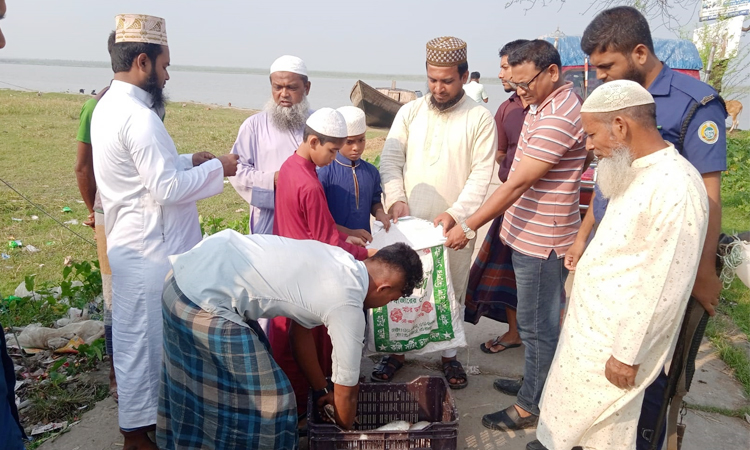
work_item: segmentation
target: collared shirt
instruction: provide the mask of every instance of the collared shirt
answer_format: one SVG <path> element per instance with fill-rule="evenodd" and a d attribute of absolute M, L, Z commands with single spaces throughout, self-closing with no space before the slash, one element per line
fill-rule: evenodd
<path fill-rule="evenodd" d="M 498 134 L 498 151 L 507 154 L 499 166 L 498 174 L 500 181 L 506 182 L 515 156 L 516 150 L 528 108 L 528 106 L 524 108 L 521 98 L 514 92 L 508 99 L 501 104 L 496 113 L 495 118 Z"/>
<path fill-rule="evenodd" d="M 296 240 L 267 235 L 244 236 L 231 230 L 226 230 L 205 239 L 190 251 L 170 258 L 177 285 L 188 298 L 208 313 L 215 314 L 240 325 L 247 326 L 244 321 L 281 316 L 289 318 L 308 329 L 325 324 L 333 344 L 333 382 L 345 386 L 355 386 L 358 382 L 365 331 L 364 301 L 369 285 L 369 278 L 366 266 L 341 249 L 310 240 Z"/>
<path fill-rule="evenodd" d="M 590 244 L 578 263 L 569 307 L 541 402 L 542 407 L 537 437 L 547 448 L 569 448 L 576 445 L 585 448 L 611 448 L 616 441 L 618 448 L 635 448 L 636 433 L 632 430 L 641 412 L 643 392 L 660 373 L 668 356 L 672 353 L 701 257 L 708 221 L 708 200 L 701 174 L 670 145 L 666 148 L 635 160 L 632 165 L 636 175 L 625 191 L 610 202 L 609 209 Z M 609 382 L 604 375 L 604 368 L 610 356 L 627 365 L 640 365 L 633 389 L 621 389 Z"/>
<path fill-rule="evenodd" d="M 331 245 L 340 247 L 354 255 L 359 260 L 367 259 L 367 251 L 364 247 L 360 247 L 346 242 L 347 236 L 337 230 L 335 222 L 328 207 L 323 187 L 317 176 L 315 164 L 294 153 L 280 168 L 276 194 L 277 203 L 272 231 L 276 235 L 296 239 L 312 239 Z"/>
<path fill-rule="evenodd" d="M 545 175 L 536 182 L 505 212 L 501 234 L 501 238 L 516 251 L 530 256 L 547 259 L 553 250 L 560 259 L 574 241 L 580 224 L 579 197 L 581 174 L 587 153 L 584 143 L 584 136 L 580 116 L 581 102 L 573 90 L 573 84 L 569 82 L 556 90 L 535 109 L 527 114 L 516 154 L 511 168 L 510 179 L 518 164 L 525 158 L 531 158 L 555 165 Z"/>
<path fill-rule="evenodd" d="M 473 100 L 478 103 L 483 103 L 488 97 L 483 85 L 473 80 L 468 83 L 463 85 L 463 88 L 467 96 Z"/>
<path fill-rule="evenodd" d="M 657 125 L 663 138 L 674 145 L 681 155 L 687 159 L 701 174 L 726 171 L 727 165 L 727 153 L 725 120 L 728 114 L 721 102 L 715 99 L 698 107 L 685 132 L 684 142 L 681 149 L 678 145 L 684 123 L 691 109 L 710 95 L 719 96 L 712 87 L 683 73 L 674 71 L 663 63 L 663 68 L 648 88 L 656 104 Z M 594 205 L 595 219 L 600 222 L 607 208 L 607 202 L 597 189 Z"/>
<path fill-rule="evenodd" d="M 352 229 L 364 229 L 370 232 L 370 218 L 372 207 L 381 202 L 382 191 L 380 184 L 380 175 L 376 167 L 364 160 L 351 161 L 339 153 L 333 163 L 318 170 L 318 177 L 324 189 L 328 205 L 336 224 Z"/>
<path fill-rule="evenodd" d="M 276 127 L 268 113 L 264 111 L 249 117 L 240 127 L 236 141 L 231 152 L 239 156 L 238 167 L 236 175 L 228 178 L 236 190 L 250 205 L 250 233 L 271 234 L 273 229 L 274 205 L 274 182 L 275 174 L 281 166 L 295 151 L 302 141 L 304 127 L 294 131 L 282 130 Z"/>

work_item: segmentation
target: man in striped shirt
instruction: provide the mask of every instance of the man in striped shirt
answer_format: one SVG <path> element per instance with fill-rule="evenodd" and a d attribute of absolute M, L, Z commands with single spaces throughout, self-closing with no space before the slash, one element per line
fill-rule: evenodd
<path fill-rule="evenodd" d="M 487 201 L 477 212 L 449 232 L 446 246 L 456 249 L 462 248 L 477 228 L 504 213 L 501 238 L 512 250 L 512 259 L 516 277 L 518 302 L 517 317 L 519 333 L 525 346 L 524 380 L 497 380 L 495 388 L 509 395 L 518 395 L 515 405 L 483 417 L 483 425 L 489 428 L 504 431 L 534 427 L 538 420 L 540 398 L 558 341 L 560 326 L 560 302 L 568 272 L 563 265 L 565 253 L 574 241 L 580 224 L 579 199 L 580 176 L 587 156 L 580 116 L 581 101 L 573 91 L 573 84 L 562 79 L 560 55 L 551 44 L 543 40 L 533 40 L 511 53 L 508 59 L 512 74 L 509 83 L 530 107 L 523 128 L 508 180 Z"/>

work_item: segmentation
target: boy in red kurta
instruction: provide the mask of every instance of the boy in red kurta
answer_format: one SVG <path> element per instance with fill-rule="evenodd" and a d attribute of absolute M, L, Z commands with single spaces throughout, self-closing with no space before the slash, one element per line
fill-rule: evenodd
<path fill-rule="evenodd" d="M 338 112 L 330 108 L 322 108 L 311 115 L 307 121 L 302 143 L 294 154 L 285 161 L 280 169 L 277 182 L 273 231 L 275 235 L 302 240 L 310 239 L 341 247 L 359 260 L 368 258 L 368 250 L 364 248 L 365 241 L 338 231 L 336 224 L 329 210 L 324 190 L 317 176 L 316 167 L 322 167 L 331 163 L 347 137 L 347 127 L 344 117 Z M 292 320 L 284 317 L 278 317 L 269 321 L 269 338 L 274 358 L 289 379 L 295 392 L 298 411 L 301 415 L 306 412 L 309 384 L 293 357 L 290 346 L 288 332 Z M 332 345 L 325 327 L 321 326 L 313 330 L 320 366 L 330 377 Z"/>

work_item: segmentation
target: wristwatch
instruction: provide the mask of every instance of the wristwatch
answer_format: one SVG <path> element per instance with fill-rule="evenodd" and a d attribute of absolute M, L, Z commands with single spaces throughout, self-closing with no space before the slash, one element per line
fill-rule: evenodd
<path fill-rule="evenodd" d="M 461 226 L 466 238 L 470 240 L 474 239 L 476 236 L 476 232 L 470 228 L 468 226 L 465 222 L 461 222 Z"/>
<path fill-rule="evenodd" d="M 329 380 L 327 380 L 327 386 L 319 390 L 314 390 L 312 393 L 314 403 L 315 402 L 321 397 L 322 397 L 333 391 L 333 383 Z"/>

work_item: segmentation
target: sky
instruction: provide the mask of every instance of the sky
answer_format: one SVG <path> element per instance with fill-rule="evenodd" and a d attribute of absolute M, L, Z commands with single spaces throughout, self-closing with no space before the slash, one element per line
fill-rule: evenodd
<path fill-rule="evenodd" d="M 568 35 L 580 35 L 597 11 L 588 0 L 547 0 L 548 6 L 536 5 L 526 12 L 529 3 L 506 6 L 507 0 L 433 0 L 429 1 L 399 0 L 357 1 L 317 0 L 232 1 L 222 0 L 134 0 L 124 1 L 102 0 L 7 0 L 8 11 L 0 26 L 6 36 L 7 46 L 0 54 L 0 58 L 52 59 L 91 61 L 108 61 L 106 42 L 109 32 L 114 29 L 114 16 L 119 13 L 140 13 L 165 17 L 172 64 L 206 66 L 266 68 L 280 55 L 291 54 L 304 58 L 310 71 L 326 71 L 389 74 L 424 74 L 425 43 L 433 37 L 452 35 L 467 41 L 470 69 L 495 77 L 498 69 L 497 50 L 506 42 L 520 38 L 535 38 L 559 30 Z M 684 23 L 697 22 L 697 2 L 687 9 L 677 8 L 672 12 Z M 654 37 L 676 37 L 655 19 L 651 24 Z"/>

